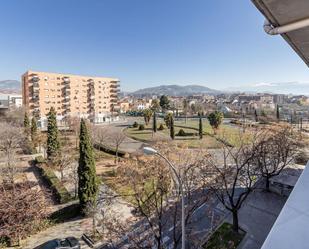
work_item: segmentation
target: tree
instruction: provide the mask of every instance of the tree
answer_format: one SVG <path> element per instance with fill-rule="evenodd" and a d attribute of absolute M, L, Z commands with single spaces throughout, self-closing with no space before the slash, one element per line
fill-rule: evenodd
<path fill-rule="evenodd" d="M 42 225 L 42 223 L 47 216 L 46 194 L 29 182 L 23 182 L 25 183 L 5 184 L 0 185 L 0 194 L 1 198 L 0 205 L 0 238 L 7 237 L 10 241 L 12 246 L 15 244 L 19 245 L 20 239 L 26 238 L 28 236 L 32 233 L 37 231 Z"/>
<path fill-rule="evenodd" d="M 257 179 L 256 176 L 257 175 L 256 168 L 254 164 L 255 146 L 254 140 L 255 142 L 256 137 L 249 142 L 240 134 L 238 139 L 239 146 L 236 148 L 231 147 L 222 141 L 221 144 L 222 148 L 220 151 L 222 157 L 210 157 L 208 162 L 212 169 L 211 171 L 202 172 L 205 174 L 205 180 L 210 183 L 211 189 L 219 201 L 223 204 L 226 209 L 232 213 L 233 221 L 233 231 L 238 232 L 239 227 L 238 216 L 238 212 L 243 203 L 254 188 L 254 185 Z"/>
<path fill-rule="evenodd" d="M 278 103 L 276 106 L 276 116 L 278 123 L 280 120 L 280 111 Z"/>
<path fill-rule="evenodd" d="M 163 111 L 164 111 L 168 110 L 170 106 L 170 102 L 167 96 L 166 95 L 162 95 L 160 98 L 160 105 Z"/>
<path fill-rule="evenodd" d="M 31 138 L 32 144 L 34 147 L 35 149 L 38 145 L 38 139 L 39 133 L 38 135 L 37 121 L 35 117 L 33 117 L 31 121 Z"/>
<path fill-rule="evenodd" d="M 152 110 L 150 109 L 145 109 L 143 112 L 144 119 L 146 126 L 149 124 L 152 114 Z"/>
<path fill-rule="evenodd" d="M 58 130 L 56 117 L 56 113 L 54 108 L 52 107 L 49 112 L 48 115 L 47 134 L 47 157 L 50 161 L 51 160 L 59 154 L 60 150 L 60 144 L 58 136 Z"/>
<path fill-rule="evenodd" d="M 109 139 L 112 145 L 115 149 L 115 163 L 118 164 L 119 158 L 118 153 L 119 155 L 119 149 L 122 143 L 125 141 L 126 137 L 122 131 L 112 131 L 114 132 L 110 132 Z M 141 128 L 141 125 L 140 126 Z"/>
<path fill-rule="evenodd" d="M 11 124 L 5 123 L 0 123 L 0 153 L 3 155 L 4 159 L 5 165 L 1 170 L 1 174 L 6 181 L 12 184 L 14 183 L 15 176 L 17 171 L 16 162 L 16 153 L 23 141 L 24 139 L 25 141 L 23 134 L 22 129 Z"/>
<path fill-rule="evenodd" d="M 172 115 L 170 122 L 170 136 L 174 141 L 175 137 L 175 133 L 174 124 L 174 119 Z"/>
<path fill-rule="evenodd" d="M 185 114 L 185 123 L 187 123 L 187 117 L 189 105 L 189 101 L 186 99 L 184 99 L 183 102 L 183 110 Z"/>
<path fill-rule="evenodd" d="M 256 108 L 254 111 L 255 121 L 256 122 L 258 122 L 258 116 Z"/>
<path fill-rule="evenodd" d="M 213 129 L 215 134 L 216 134 L 216 131 L 219 127 L 223 120 L 223 116 L 224 117 L 222 112 L 216 111 L 211 113 L 208 116 L 208 118 L 209 122 Z"/>
<path fill-rule="evenodd" d="M 157 124 L 156 113 L 154 110 L 153 115 L 153 132 L 155 132 L 156 134 L 157 130 Z"/>
<path fill-rule="evenodd" d="M 158 112 L 160 109 L 160 103 L 158 99 L 153 99 L 151 104 L 151 108 L 150 109 L 154 112 Z"/>
<path fill-rule="evenodd" d="M 199 116 L 199 138 L 202 139 L 203 137 L 203 130 L 202 117 L 200 113 Z"/>
<path fill-rule="evenodd" d="M 24 124 L 25 133 L 28 137 L 29 134 L 30 126 L 30 121 L 28 115 L 28 114 L 26 111 L 24 115 L 24 119 L 23 126 Z"/>
<path fill-rule="evenodd" d="M 71 131 L 74 131 L 75 136 L 75 140 L 76 150 L 78 147 L 78 141 L 80 125 L 80 119 L 81 118 L 68 116 L 67 118 L 66 116 L 66 121 L 68 126 Z"/>
<path fill-rule="evenodd" d="M 164 241 L 167 231 L 169 229 L 171 242 L 169 248 L 180 248 L 182 232 L 180 223 L 181 217 L 181 193 L 179 190 L 179 184 L 174 174 L 170 170 L 165 161 L 158 157 L 151 157 L 146 159 L 129 160 L 124 166 L 119 168 L 118 174 L 132 191 L 132 203 L 136 211 L 142 219 L 137 223 L 121 222 L 118 217 L 110 217 L 107 226 L 110 233 L 108 238 L 112 241 L 122 237 L 126 233 L 127 245 L 131 248 L 154 248 L 159 249 L 168 248 Z M 184 189 L 185 199 L 185 210 L 184 217 L 186 229 L 186 237 L 189 245 L 188 248 L 196 248 L 201 243 L 199 235 L 197 230 L 193 229 L 199 220 L 194 219 L 194 214 L 196 210 L 203 206 L 211 197 L 209 187 L 200 175 L 201 171 L 206 170 L 207 162 L 201 151 L 187 151 L 179 148 L 175 145 L 169 144 L 158 144 L 156 148 L 172 162 L 182 180 Z M 114 248 L 119 248 L 116 243 Z"/>
<path fill-rule="evenodd" d="M 167 127 L 170 128 L 171 120 L 173 116 L 174 115 L 170 112 L 168 113 L 164 116 L 164 120 Z"/>
<path fill-rule="evenodd" d="M 80 128 L 79 160 L 78 173 L 79 178 L 78 193 L 80 204 L 81 209 L 82 213 L 86 215 L 87 204 L 92 202 L 96 200 L 97 195 L 98 191 L 98 183 L 96 175 L 96 171 L 94 155 L 93 148 L 86 124 L 83 118 L 81 121 Z"/>
<path fill-rule="evenodd" d="M 65 153 L 60 153 L 58 157 L 56 158 L 55 158 L 54 162 L 57 170 L 60 172 L 61 176 L 61 181 L 65 180 L 64 179 L 64 170 L 70 167 L 74 160 L 72 156 L 71 156 L 69 152 Z"/>
<path fill-rule="evenodd" d="M 260 136 L 260 141 L 257 146 L 255 153 L 255 162 L 259 170 L 261 175 L 265 180 L 265 187 L 266 191 L 270 191 L 269 187 L 271 178 L 278 175 L 291 163 L 292 163 L 298 151 L 297 148 L 297 141 L 299 140 L 294 133 L 291 127 L 287 126 L 280 126 L 270 130 L 264 131 Z"/>

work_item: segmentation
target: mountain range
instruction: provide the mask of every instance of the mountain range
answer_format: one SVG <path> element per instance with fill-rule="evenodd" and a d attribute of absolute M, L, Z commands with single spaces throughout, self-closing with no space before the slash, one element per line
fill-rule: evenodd
<path fill-rule="evenodd" d="M 16 80 L 3 80 L 1 81 L 0 82 L 0 93 L 4 94 L 21 93 L 21 82 Z"/>
<path fill-rule="evenodd" d="M 220 91 L 203 86 L 197 85 L 188 85 L 184 86 L 174 85 L 160 85 L 160 86 L 141 89 L 131 93 L 129 94 L 136 96 L 157 95 L 181 96 L 185 96 L 197 94 L 205 94 L 214 95 L 219 94 L 222 92 Z"/>
<path fill-rule="evenodd" d="M 121 92 L 120 96 L 129 94 L 135 96 L 141 97 L 143 96 L 158 95 L 181 96 L 186 96 L 190 95 L 201 94 L 216 95 L 222 93 L 242 92 L 253 93 L 265 93 L 263 92 L 272 93 L 290 94 L 299 95 L 309 95 L 309 83 L 291 82 L 279 82 L 277 83 L 262 83 L 250 84 L 242 86 L 233 86 L 220 90 L 218 90 L 203 86 L 199 85 L 190 85 L 182 86 L 174 84 L 175 85 L 162 85 L 155 87 L 151 87 L 142 89 L 132 92 Z M 0 83 L 0 94 L 21 94 L 21 82 L 17 80 L 2 80 Z"/>

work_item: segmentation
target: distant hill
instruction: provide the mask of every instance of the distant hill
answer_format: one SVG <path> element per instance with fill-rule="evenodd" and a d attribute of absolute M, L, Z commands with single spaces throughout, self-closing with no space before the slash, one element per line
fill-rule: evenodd
<path fill-rule="evenodd" d="M 0 93 L 6 94 L 11 93 L 21 93 L 21 82 L 16 80 L 4 80 L 0 81 Z"/>
<path fill-rule="evenodd" d="M 198 85 L 189 85 L 185 86 L 173 85 L 162 85 L 160 86 L 141 89 L 131 93 L 130 94 L 137 96 L 155 95 L 159 95 L 180 96 L 185 96 L 199 94 L 205 94 L 214 95 L 219 94 L 222 92 L 210 88 Z"/>

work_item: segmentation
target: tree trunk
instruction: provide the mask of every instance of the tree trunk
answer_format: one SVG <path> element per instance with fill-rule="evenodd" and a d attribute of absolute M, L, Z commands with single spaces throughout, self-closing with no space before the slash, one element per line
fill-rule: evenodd
<path fill-rule="evenodd" d="M 118 149 L 116 146 L 115 157 L 115 163 L 117 166 L 118 162 Z"/>
<path fill-rule="evenodd" d="M 233 210 L 232 215 L 233 213 L 233 231 L 238 233 L 239 228 L 238 217 L 238 210 Z"/>

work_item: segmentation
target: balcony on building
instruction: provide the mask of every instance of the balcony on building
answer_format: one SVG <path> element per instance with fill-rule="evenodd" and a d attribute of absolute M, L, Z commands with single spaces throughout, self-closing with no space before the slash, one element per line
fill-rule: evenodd
<path fill-rule="evenodd" d="M 119 81 L 111 81 L 110 84 L 111 82 L 110 87 L 111 88 L 119 88 L 120 86 L 120 85 Z"/>
<path fill-rule="evenodd" d="M 35 91 L 39 90 L 39 83 L 38 82 L 34 82 L 32 86 L 33 90 L 34 91 Z"/>
<path fill-rule="evenodd" d="M 120 92 L 120 89 L 118 88 L 111 88 L 110 91 L 110 93 L 116 93 Z"/>
<path fill-rule="evenodd" d="M 64 83 L 66 84 L 70 83 L 70 78 L 66 76 L 65 76 L 62 78 Z"/>
<path fill-rule="evenodd" d="M 32 81 L 34 83 L 39 81 L 40 80 L 38 76 L 37 75 L 33 75 L 31 79 L 31 83 Z"/>

